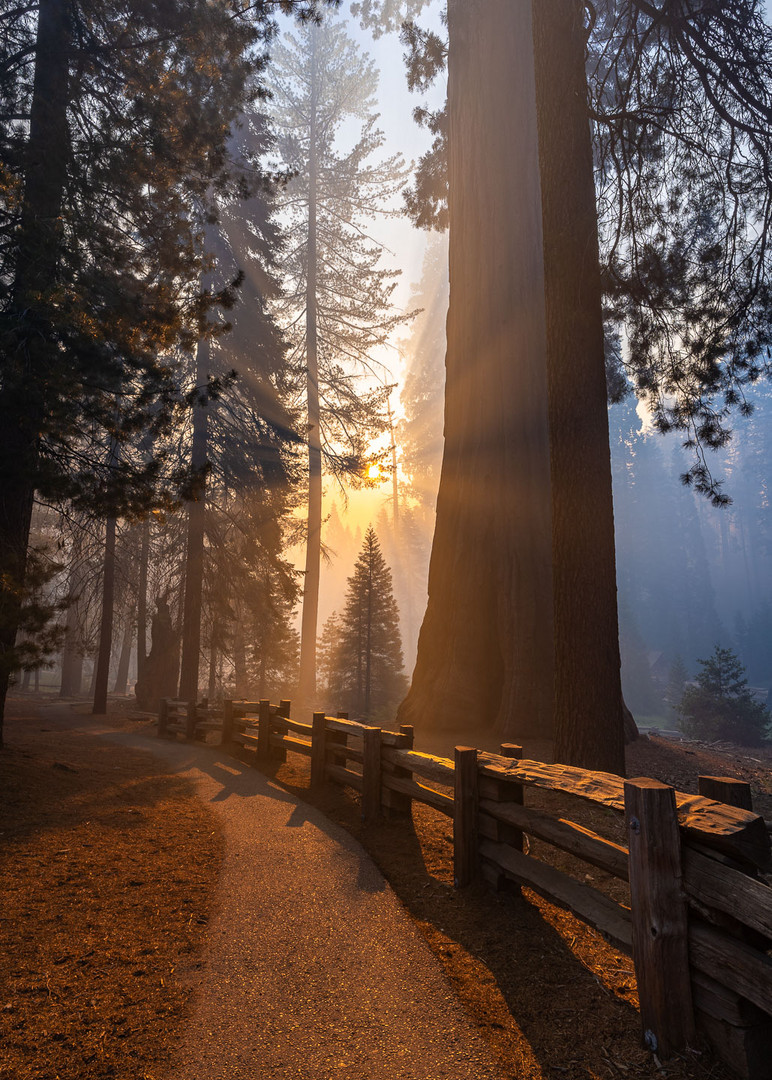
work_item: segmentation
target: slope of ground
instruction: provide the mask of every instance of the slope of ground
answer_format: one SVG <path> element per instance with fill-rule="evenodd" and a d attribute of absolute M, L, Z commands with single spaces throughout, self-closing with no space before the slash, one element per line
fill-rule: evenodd
<path fill-rule="evenodd" d="M 161 1078 L 184 1017 L 190 971 L 202 942 L 219 858 L 218 838 L 210 816 L 180 781 L 168 776 L 146 756 L 61 731 L 47 731 L 45 722 L 10 722 L 10 749 L 0 756 L 0 789 L 4 806 L 0 840 L 4 868 L 0 928 L 0 1028 L 3 1080 L 49 1077 Z M 281 784 L 317 805 L 363 842 L 424 934 L 481 1033 L 500 1055 L 504 1076 L 570 1078 L 722 1080 L 727 1076 L 705 1046 L 663 1063 L 641 1048 L 635 981 L 631 961 L 574 918 L 531 893 L 498 896 L 480 888 L 453 890 L 450 822 L 427 808 L 415 807 L 413 828 L 397 821 L 362 827 L 357 797 L 334 787 L 313 795 L 308 789 L 308 761 L 292 755 L 275 773 Z M 628 773 L 655 776 L 691 792 L 699 774 L 724 774 L 750 780 L 759 812 L 772 817 L 771 753 L 677 743 L 653 737 L 630 747 Z M 153 723 L 114 712 L 113 725 L 153 733 Z M 610 834 L 608 816 L 599 824 L 588 807 L 587 825 Z"/>

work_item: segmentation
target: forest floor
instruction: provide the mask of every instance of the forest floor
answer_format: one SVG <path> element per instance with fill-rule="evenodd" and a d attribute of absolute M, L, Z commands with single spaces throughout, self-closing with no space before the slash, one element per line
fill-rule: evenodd
<path fill-rule="evenodd" d="M 215 820 L 182 780 L 169 775 L 153 757 L 47 723 L 36 706 L 52 698 L 13 700 L 0 765 L 0 861 L 0 1079 L 161 1080 L 167 1076 L 210 915 L 222 847 Z M 362 826 L 356 794 L 336 788 L 310 793 L 308 760 L 292 754 L 270 774 L 290 791 L 316 805 L 355 836 L 373 857 L 432 948 L 460 1000 L 501 1060 L 502 1077 L 521 1080 L 602 1078 L 606 1080 L 727 1080 L 727 1074 L 705 1045 L 664 1062 L 642 1048 L 633 963 L 575 918 L 532 893 L 496 894 L 478 886 L 460 892 L 452 888 L 452 835 L 448 820 L 425 806 L 415 806 L 412 828 L 400 820 Z M 698 774 L 726 775 L 750 781 L 757 811 L 772 818 L 772 749 L 748 751 L 649 736 L 628 747 L 628 775 L 656 776 L 684 791 L 696 791 Z M 626 886 L 544 846 L 539 853 L 624 902 Z M 608 810 L 565 803 L 567 816 L 620 841 L 620 820 Z M 154 723 L 134 713 L 130 701 L 112 704 L 109 726 L 153 734 Z M 547 797 L 528 791 L 529 805 L 544 805 Z M 525 746 L 527 755 L 546 757 L 546 747 Z M 563 809 L 560 799 L 549 796 L 551 806 Z"/>

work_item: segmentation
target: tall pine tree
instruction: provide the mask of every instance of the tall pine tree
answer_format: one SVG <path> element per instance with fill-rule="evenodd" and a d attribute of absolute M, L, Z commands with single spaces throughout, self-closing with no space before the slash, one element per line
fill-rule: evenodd
<path fill-rule="evenodd" d="M 396 274 L 380 266 L 382 247 L 367 233 L 374 215 L 389 213 L 390 200 L 404 183 L 405 169 L 401 158 L 376 159 L 385 137 L 375 128 L 374 97 L 378 78 L 373 64 L 346 33 L 341 22 L 327 19 L 323 25 L 308 24 L 275 49 L 272 115 L 282 159 L 296 175 L 286 189 L 285 209 L 289 219 L 286 270 L 288 291 L 287 316 L 297 399 L 305 403 L 308 447 L 308 514 L 301 636 L 300 697 L 309 703 L 316 685 L 316 646 L 321 548 L 323 459 L 327 472 L 357 475 L 370 438 L 386 426 L 386 391 L 356 376 L 382 375 L 372 356 L 402 318 L 390 308 Z M 342 125 L 357 125 L 352 146 L 341 135 Z"/>

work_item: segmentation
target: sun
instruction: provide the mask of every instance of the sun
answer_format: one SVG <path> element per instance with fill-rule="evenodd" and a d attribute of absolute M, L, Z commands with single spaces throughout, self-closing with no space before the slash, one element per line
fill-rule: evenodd
<path fill-rule="evenodd" d="M 367 470 L 366 474 L 368 479 L 373 480 L 377 480 L 381 478 L 381 471 L 380 466 L 377 462 L 370 465 Z"/>

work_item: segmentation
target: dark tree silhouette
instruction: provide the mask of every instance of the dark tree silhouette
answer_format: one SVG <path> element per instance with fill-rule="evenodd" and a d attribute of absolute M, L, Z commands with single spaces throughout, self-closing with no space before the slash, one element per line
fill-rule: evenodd
<path fill-rule="evenodd" d="M 214 187 L 226 188 L 230 178 L 225 142 L 229 126 L 247 95 L 247 77 L 264 66 L 263 44 L 273 33 L 272 5 L 209 4 L 194 0 L 93 7 L 78 0 L 41 0 L 36 8 L 20 4 L 0 14 L 3 29 L 0 59 L 4 95 L 0 123 L 0 335 L 3 374 L 0 389 L 0 582 L 0 712 L 16 657 L 14 646 L 21 616 L 31 511 L 35 492 L 86 503 L 100 479 L 126 511 L 147 512 L 159 470 L 158 462 L 138 463 L 130 454 L 109 466 L 103 453 L 110 438 L 128 444 L 144 426 L 164 427 L 176 390 L 168 358 L 174 345 L 189 346 L 199 334 L 205 309 L 217 297 L 202 297 L 198 289 L 201 263 L 190 206 Z"/>

